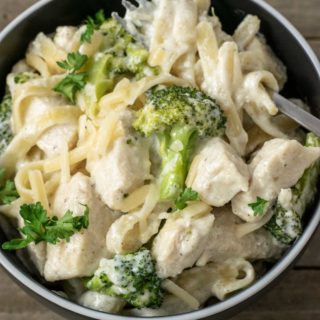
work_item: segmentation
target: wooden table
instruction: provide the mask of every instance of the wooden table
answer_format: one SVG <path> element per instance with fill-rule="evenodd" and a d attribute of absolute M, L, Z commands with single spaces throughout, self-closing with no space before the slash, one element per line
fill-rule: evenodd
<path fill-rule="evenodd" d="M 316 320 L 320 318 L 320 231 L 319 229 L 312 242 L 294 269 L 289 272 L 280 282 L 277 286 L 259 300 L 238 315 L 231 319 L 236 320 Z M 0 320 L 62 320 L 62 318 L 48 310 L 44 307 L 28 296 L 18 287 L 14 284 L 2 270 L 0 270 Z M 269 0 L 267 1 L 285 15 L 304 35 L 320 57 L 320 0 Z M 37 0 L 0 0 L 0 30 L 19 13 L 32 4 Z"/>

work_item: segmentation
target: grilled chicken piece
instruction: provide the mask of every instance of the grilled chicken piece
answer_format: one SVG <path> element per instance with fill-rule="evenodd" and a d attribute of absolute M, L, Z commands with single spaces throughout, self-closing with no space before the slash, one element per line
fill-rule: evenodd
<path fill-rule="evenodd" d="M 201 200 L 212 206 L 219 207 L 223 206 L 227 203 L 237 194 L 241 191 L 248 191 L 249 183 L 249 171 L 247 166 L 240 156 L 225 142 L 219 138 L 213 138 L 207 142 L 205 146 L 195 158 L 191 166 L 187 180 L 187 185 L 199 193 Z"/>
<path fill-rule="evenodd" d="M 45 278 L 49 281 L 55 281 L 83 277 L 92 275 L 99 265 L 99 261 L 103 258 L 111 258 L 111 254 L 107 250 L 105 238 L 110 225 L 114 222 L 117 217 L 103 203 L 95 193 L 89 178 L 81 173 L 76 173 L 68 183 L 60 186 L 53 200 L 53 214 L 61 218 L 67 210 L 71 210 L 75 216 L 79 216 L 83 214 L 86 204 L 89 208 L 89 225 L 88 229 L 84 229 L 72 236 L 69 242 L 63 241 L 55 245 L 47 244 L 47 258 L 44 271 Z"/>
<path fill-rule="evenodd" d="M 214 224 L 210 231 L 209 239 L 206 247 L 196 265 L 204 266 L 209 262 L 222 262 L 230 258 L 243 258 L 251 261 L 263 259 L 275 259 L 281 256 L 283 248 L 265 228 L 261 228 L 240 238 L 238 237 L 236 232 L 237 226 L 241 223 L 241 219 L 234 215 L 231 210 L 230 205 L 216 210 L 215 215 L 216 219 Z"/>
<path fill-rule="evenodd" d="M 303 174 L 305 170 L 313 164 L 320 156 L 320 148 L 310 147 L 305 147 L 295 140 L 273 139 L 266 142 L 260 150 L 256 154 L 249 166 L 251 174 L 251 179 L 249 191 L 240 193 L 232 199 L 232 209 L 234 213 L 244 220 L 250 222 L 260 220 L 263 215 L 256 215 L 249 204 L 257 202 L 258 197 L 271 202 L 277 197 L 281 189 L 285 189 L 293 186 Z"/>
<path fill-rule="evenodd" d="M 132 192 L 143 185 L 145 180 L 150 179 L 150 171 L 149 148 L 145 140 L 140 138 L 135 139 L 127 136 L 119 138 L 114 142 L 111 150 L 103 157 L 90 164 L 90 170 L 92 181 L 94 184 L 97 192 L 101 198 L 110 208 L 115 209 L 117 208 L 125 196 Z"/>
<path fill-rule="evenodd" d="M 179 274 L 185 269 L 193 266 L 198 259 L 205 248 L 206 248 L 209 236 L 214 220 L 214 215 L 210 211 L 210 206 L 208 210 L 202 214 L 192 216 L 183 211 L 172 215 L 166 222 L 153 242 L 152 253 L 156 261 L 158 275 L 162 278 L 174 277 Z"/>

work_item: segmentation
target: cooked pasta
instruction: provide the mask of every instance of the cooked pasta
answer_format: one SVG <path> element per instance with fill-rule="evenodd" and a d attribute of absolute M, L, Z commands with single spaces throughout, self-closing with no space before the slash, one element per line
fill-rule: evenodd
<path fill-rule="evenodd" d="M 0 158 L 1 179 L 0 212 L 18 226 L 21 237 L 4 243 L 3 248 L 7 250 L 27 249 L 35 267 L 46 281 L 62 284 L 63 294 L 85 306 L 100 311 L 152 317 L 182 313 L 201 308 L 211 296 L 223 300 L 252 284 L 255 279 L 254 261 L 275 261 L 302 233 L 301 217 L 314 196 L 319 171 L 320 139 L 311 133 L 306 133 L 297 123 L 280 113 L 273 99 L 273 93 L 281 91 L 287 79 L 286 68 L 273 52 L 260 32 L 260 19 L 249 14 L 232 34 L 224 33 L 221 22 L 207 0 L 137 0 L 138 6 L 123 0 L 127 12 L 122 19 L 116 12 L 107 20 L 102 10 L 79 27 L 61 26 L 51 35 L 40 33 L 30 44 L 24 59 L 16 64 L 7 78 L 7 94 L 1 105 L 2 119 L 11 125 L 10 142 L 3 140 Z M 81 289 L 76 295 L 68 290 L 74 285 Z M 303 102 L 295 100 L 302 108 L 306 108 Z"/>

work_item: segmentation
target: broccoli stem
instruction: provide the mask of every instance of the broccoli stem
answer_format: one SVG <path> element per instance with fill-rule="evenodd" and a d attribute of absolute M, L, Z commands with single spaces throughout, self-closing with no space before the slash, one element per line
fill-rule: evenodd
<path fill-rule="evenodd" d="M 106 75 L 109 71 L 111 63 L 112 57 L 111 55 L 104 55 L 96 62 L 94 62 L 89 71 L 89 75 L 88 80 L 91 83 L 95 86 L 95 93 L 98 100 L 107 92 L 111 91 L 113 88 L 114 84 L 112 79 L 108 79 Z"/>
<path fill-rule="evenodd" d="M 308 205 L 313 201 L 315 196 L 317 192 L 317 185 L 318 179 L 320 172 L 320 162 L 318 159 L 312 166 L 305 170 L 303 175 L 294 187 L 292 187 L 293 198 L 292 200 L 294 209 L 297 211 L 300 216 L 302 216 Z M 316 136 L 316 135 L 312 133 L 307 133 L 305 145 L 307 147 L 320 147 L 320 138 Z"/>
<path fill-rule="evenodd" d="M 158 133 L 157 136 L 160 143 L 160 154 L 162 158 L 162 169 L 160 177 L 160 199 L 163 201 L 174 201 L 183 191 L 190 161 L 190 157 L 194 148 L 196 137 L 197 139 L 197 133 L 195 129 L 187 126 L 177 126 L 172 127 L 171 131 L 163 133 Z"/>
<path fill-rule="evenodd" d="M 273 236 L 276 239 L 281 243 L 286 245 L 290 245 L 293 241 L 301 235 L 302 231 L 302 226 L 300 217 L 297 212 L 292 209 L 283 208 L 279 202 L 277 202 L 273 209 L 274 213 L 272 217 L 269 222 L 264 226 Z"/>

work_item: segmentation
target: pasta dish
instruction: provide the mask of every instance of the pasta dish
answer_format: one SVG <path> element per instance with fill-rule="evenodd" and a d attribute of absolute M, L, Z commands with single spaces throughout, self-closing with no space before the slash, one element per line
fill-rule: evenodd
<path fill-rule="evenodd" d="M 266 263 L 277 261 L 303 232 L 303 215 L 315 196 L 320 165 L 320 138 L 304 130 L 295 122 L 278 111 L 272 95 L 282 90 L 287 80 L 286 68 L 268 45 L 260 30 L 260 19 L 248 14 L 232 34 L 226 33 L 208 0 L 137 0 L 137 5 L 123 1 L 126 11 L 124 18 L 115 13 L 108 19 L 102 9 L 79 26 L 59 26 L 53 34 L 39 33 L 29 46 L 23 59 L 16 64 L 7 78 L 7 89 L 1 104 L 0 189 L 0 213 L 9 219 L 11 228 L 4 228 L 10 240 L 2 244 L 3 250 L 15 250 L 25 263 L 34 267 L 39 277 L 45 280 L 56 293 L 89 308 L 105 312 L 148 317 L 177 314 L 199 309 L 210 299 L 224 300 L 234 293 L 249 286 L 264 272 Z M 302 100 L 294 99 L 294 103 L 308 111 L 308 107 Z"/>

